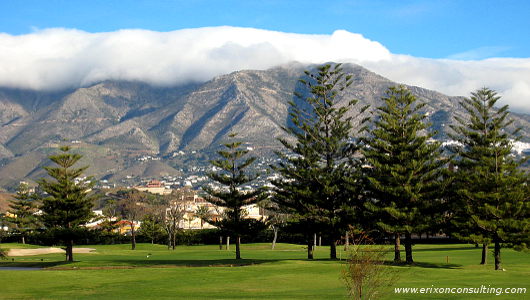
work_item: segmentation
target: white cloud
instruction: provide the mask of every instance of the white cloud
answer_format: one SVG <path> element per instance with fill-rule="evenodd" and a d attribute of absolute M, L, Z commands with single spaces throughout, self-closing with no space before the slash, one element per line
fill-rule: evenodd
<path fill-rule="evenodd" d="M 363 64 L 368 68 L 393 80 L 413 85 L 429 88 L 450 95 L 468 96 L 471 92 L 483 87 L 488 87 L 496 90 L 501 97 L 499 104 L 509 104 L 512 111 L 516 111 L 530 113 L 530 58 L 494 58 L 476 61 L 463 61 L 444 59 L 428 59 L 399 55 L 393 55 L 392 60 L 376 64 L 369 62 Z"/>
<path fill-rule="evenodd" d="M 47 90 L 81 86 L 108 79 L 129 80 L 139 80 L 158 85 L 170 85 L 190 81 L 204 81 L 221 74 L 243 69 L 263 69 L 293 61 L 305 63 L 320 63 L 330 61 L 337 61 L 358 63 L 395 81 L 429 88 L 451 95 L 467 95 L 475 89 L 486 86 L 496 89 L 503 97 L 504 103 L 508 103 L 515 110 L 530 112 L 530 59 L 491 59 L 476 61 L 465 61 L 442 59 L 429 59 L 393 54 L 380 43 L 366 39 L 362 35 L 339 30 L 330 35 L 314 35 L 286 33 L 249 28 L 227 27 L 208 27 L 167 32 L 158 32 L 143 30 L 123 30 L 105 33 L 89 33 L 77 30 L 56 28 L 36 31 L 30 34 L 16 36 L 0 33 L 0 85 L 4 86 Z"/>

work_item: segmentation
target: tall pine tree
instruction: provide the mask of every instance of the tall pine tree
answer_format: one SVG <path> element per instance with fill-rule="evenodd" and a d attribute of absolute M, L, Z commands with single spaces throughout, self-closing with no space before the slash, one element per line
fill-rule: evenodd
<path fill-rule="evenodd" d="M 253 191 L 247 192 L 241 190 L 241 187 L 255 180 L 257 176 L 248 175 L 244 170 L 254 162 L 256 158 L 252 157 L 244 159 L 244 156 L 250 151 L 239 148 L 243 142 L 236 142 L 232 141 L 224 144 L 225 150 L 221 150 L 217 152 L 222 158 L 217 160 L 212 160 L 211 164 L 221 170 L 218 173 L 212 172 L 208 174 L 208 177 L 221 185 L 221 188 L 216 188 L 209 186 L 202 188 L 208 194 L 207 201 L 215 205 L 225 208 L 225 219 L 218 221 L 208 221 L 236 237 L 236 259 L 241 259 L 240 244 L 241 235 L 245 233 L 248 224 L 248 220 L 243 219 L 244 213 L 244 206 L 254 204 L 262 200 L 263 191 L 258 189 Z M 229 137 L 234 140 L 237 134 L 230 134 Z"/>
<path fill-rule="evenodd" d="M 460 220 L 467 220 L 462 223 L 462 234 L 466 235 L 472 240 L 486 244 L 491 240 L 494 244 L 495 270 L 501 269 L 501 243 L 509 243 L 528 248 L 530 239 L 530 182 L 528 174 L 519 168 L 525 160 L 516 160 L 512 154 L 513 141 L 518 139 L 518 130 L 509 133 L 508 128 L 514 121 L 508 119 L 508 105 L 496 110 L 495 105 L 500 98 L 495 92 L 487 88 L 483 88 L 471 94 L 470 98 L 464 99 L 460 104 L 467 114 L 467 118 L 456 118 L 458 125 L 452 127 L 455 133 L 451 136 L 462 145 L 455 148 L 457 159 L 453 162 L 457 168 L 455 173 L 460 216 Z"/>
<path fill-rule="evenodd" d="M 360 206 L 356 186 L 357 180 L 350 178 L 355 173 L 352 169 L 352 157 L 357 149 L 352 136 L 355 132 L 353 125 L 353 116 L 349 112 L 356 104 L 358 100 L 351 100 L 339 105 L 337 95 L 351 85 L 351 75 L 345 75 L 339 63 L 333 66 L 328 64 L 317 68 L 316 74 L 306 71 L 306 78 L 299 81 L 309 94 L 294 93 L 299 102 L 291 101 L 290 125 L 283 129 L 295 139 L 296 143 L 281 138 L 280 141 L 288 153 L 277 153 L 283 161 L 272 168 L 282 176 L 271 183 L 276 187 L 274 200 L 280 206 L 295 214 L 307 230 L 315 230 L 319 227 L 325 231 L 329 237 L 331 259 L 337 259 L 336 243 L 345 232 L 352 221 L 352 208 Z M 311 248 L 311 232 L 306 232 L 308 239 L 308 258 L 312 257 Z M 366 105 L 358 111 L 359 116 L 367 109 Z M 367 120 L 361 120 L 358 132 L 363 130 L 362 124 Z"/>
<path fill-rule="evenodd" d="M 35 214 L 37 206 L 35 199 L 30 192 L 28 185 L 25 183 L 21 183 L 18 188 L 15 197 L 14 195 L 15 200 L 11 201 L 9 208 L 9 212 L 14 216 L 9 219 L 10 223 L 14 224 L 16 232 L 20 234 L 21 238 L 21 241 L 24 245 L 26 242 L 28 233 L 29 233 L 38 227 L 38 222 L 37 217 Z"/>
<path fill-rule="evenodd" d="M 70 153 L 70 147 L 64 146 L 60 148 L 61 153 L 49 157 L 51 161 L 57 165 L 56 167 L 44 167 L 51 179 L 44 178 L 39 181 L 39 185 L 43 191 L 49 194 L 42 201 L 41 209 L 42 213 L 41 219 L 47 230 L 51 231 L 54 236 L 65 243 L 66 247 L 66 261 L 73 261 L 73 247 L 74 241 L 82 230 L 82 226 L 92 218 L 93 199 L 88 193 L 93 184 L 89 179 L 76 182 L 76 178 L 79 178 L 88 167 L 77 168 L 73 168 L 76 163 L 83 157 L 79 154 Z"/>
<path fill-rule="evenodd" d="M 440 143 L 430 140 L 435 133 L 428 131 L 429 124 L 425 121 L 426 115 L 420 112 L 425 104 L 417 102 L 416 98 L 404 86 L 388 88 L 387 96 L 383 98 L 384 105 L 377 108 L 377 116 L 373 128 L 366 139 L 366 146 L 363 151 L 369 167 L 365 169 L 368 182 L 367 189 L 372 201 L 366 201 L 366 207 L 371 214 L 379 228 L 385 232 L 394 236 L 395 242 L 395 261 L 400 261 L 400 236 L 405 235 L 406 263 L 413 263 L 411 234 L 425 232 L 430 226 L 439 206 L 437 201 L 441 195 L 439 193 L 442 187 L 443 167 L 446 162 L 441 156 Z"/>

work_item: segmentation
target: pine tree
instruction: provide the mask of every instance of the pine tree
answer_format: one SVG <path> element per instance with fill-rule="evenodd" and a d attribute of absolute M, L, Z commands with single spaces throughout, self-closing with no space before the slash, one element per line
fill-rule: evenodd
<path fill-rule="evenodd" d="M 530 244 L 530 182 L 528 173 L 519 169 L 524 160 L 516 160 L 511 153 L 513 146 L 511 138 L 518 140 L 518 130 L 508 133 L 508 128 L 514 121 L 508 119 L 508 105 L 496 110 L 495 105 L 500 98 L 495 92 L 487 88 L 483 88 L 471 94 L 470 98 L 465 99 L 460 103 L 468 118 L 456 118 L 458 125 L 452 127 L 455 133 L 452 137 L 462 145 L 455 148 L 457 159 L 453 162 L 457 167 L 455 174 L 458 190 L 460 213 L 459 218 L 466 221 L 459 223 L 462 227 L 462 233 L 472 240 L 487 244 L 491 240 L 494 244 L 495 270 L 501 269 L 501 243 L 510 243 L 527 248 Z"/>
<path fill-rule="evenodd" d="M 352 169 L 352 158 L 357 148 L 353 141 L 353 116 L 346 116 L 358 101 L 351 100 L 342 105 L 338 104 L 337 95 L 351 85 L 351 75 L 345 75 L 340 64 L 319 66 L 316 74 L 305 71 L 307 79 L 300 79 L 301 86 L 310 92 L 308 96 L 296 92 L 295 96 L 298 102 L 291 101 L 290 125 L 283 129 L 296 140 L 295 144 L 281 138 L 280 141 L 288 153 L 276 153 L 283 161 L 272 168 L 282 176 L 271 182 L 275 187 L 275 202 L 303 222 L 308 238 L 308 258 L 312 257 L 311 236 L 319 227 L 325 229 L 330 239 L 330 258 L 336 259 L 336 242 L 347 229 L 352 219 L 352 208 L 359 206 L 356 185 L 358 181 L 350 176 L 356 174 Z M 366 105 L 357 113 L 361 114 L 367 109 Z M 361 120 L 361 126 L 367 120 Z M 365 127 L 361 127 L 358 131 L 362 131 Z"/>
<path fill-rule="evenodd" d="M 222 169 L 217 173 L 212 172 L 208 174 L 209 178 L 222 185 L 219 189 L 209 186 L 202 189 L 208 194 L 207 201 L 217 206 L 225 208 L 225 219 L 218 221 L 213 221 L 209 222 L 221 228 L 236 237 L 236 259 L 241 259 L 240 248 L 240 240 L 241 236 L 244 232 L 248 222 L 243 219 L 244 210 L 244 206 L 254 204 L 262 200 L 263 195 L 263 191 L 259 189 L 249 192 L 241 191 L 241 186 L 248 184 L 258 177 L 246 174 L 244 169 L 250 165 L 255 161 L 255 157 L 244 159 L 243 158 L 249 151 L 240 149 L 242 142 L 229 142 L 224 144 L 225 150 L 221 150 L 217 152 L 222 158 L 217 160 L 210 161 L 213 166 Z M 234 140 L 237 134 L 230 134 L 229 137 Z"/>
<path fill-rule="evenodd" d="M 89 221 L 93 215 L 92 211 L 93 199 L 88 193 L 93 184 L 90 179 L 77 182 L 76 181 L 88 167 L 77 168 L 73 168 L 76 163 L 83 157 L 79 154 L 74 154 L 69 152 L 70 148 L 66 146 L 62 146 L 60 154 L 49 156 L 50 160 L 58 166 L 56 167 L 44 167 L 48 174 L 53 180 L 43 178 L 38 182 L 41 189 L 49 195 L 42 200 L 42 214 L 41 219 L 46 228 L 52 232 L 56 238 L 66 243 L 66 257 L 67 261 L 73 261 L 73 245 L 74 241 L 82 229 L 82 225 Z"/>
<path fill-rule="evenodd" d="M 440 143 L 430 140 L 435 132 L 427 132 L 429 125 L 425 121 L 426 115 L 419 112 L 425 104 L 417 102 L 415 97 L 404 86 L 388 88 L 387 95 L 383 99 L 384 105 L 377 108 L 377 116 L 373 128 L 366 139 L 366 146 L 363 151 L 369 167 L 365 169 L 368 182 L 368 190 L 372 201 L 366 202 L 366 207 L 376 222 L 377 226 L 385 232 L 393 235 L 395 239 L 395 261 L 400 261 L 400 235 L 405 234 L 406 263 L 413 263 L 411 233 L 419 233 L 427 230 L 438 209 L 436 200 L 440 197 L 439 192 L 442 186 L 443 171 L 442 167 L 446 162 L 441 156 Z"/>
<path fill-rule="evenodd" d="M 139 233 L 144 236 L 151 240 L 151 244 L 154 244 L 156 239 L 157 240 L 164 236 L 164 227 L 161 223 L 160 220 L 157 219 L 155 215 L 151 214 L 146 214 L 143 219 Z"/>
<path fill-rule="evenodd" d="M 38 225 L 37 218 L 35 215 L 36 209 L 36 203 L 35 199 L 30 192 L 28 185 L 25 183 L 21 183 L 18 188 L 15 196 L 15 200 L 11 201 L 9 208 L 9 213 L 15 216 L 9 219 L 10 223 L 14 224 L 17 232 L 21 235 L 21 241 L 24 245 L 26 242 L 27 234 L 37 228 Z"/>

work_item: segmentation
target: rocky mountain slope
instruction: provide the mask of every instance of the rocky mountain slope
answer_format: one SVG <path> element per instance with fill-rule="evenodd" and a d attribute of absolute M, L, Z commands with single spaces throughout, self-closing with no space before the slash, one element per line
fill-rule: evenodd
<path fill-rule="evenodd" d="M 297 82 L 309 66 L 294 63 L 262 71 L 246 70 L 220 76 L 204 83 L 191 83 L 183 86 L 169 87 L 156 87 L 140 82 L 123 82 L 109 81 L 82 88 L 56 92 L 41 92 L 0 88 L 0 187 L 11 187 L 23 178 L 35 179 L 43 175 L 41 166 L 48 163 L 46 157 L 55 151 L 59 144 L 70 144 L 85 155 L 84 162 L 91 166 L 88 172 L 100 178 L 149 177 L 165 174 L 180 174 L 192 165 L 200 161 L 205 162 L 230 132 L 236 132 L 258 156 L 269 156 L 279 145 L 276 139 L 284 135 L 281 129 L 288 121 L 289 101 L 293 100 L 293 91 L 301 89 Z M 373 109 L 381 104 L 381 98 L 388 87 L 397 84 L 357 65 L 345 65 L 343 70 L 353 75 L 353 84 L 339 96 L 341 100 L 360 99 L 357 109 L 368 103 Z M 454 116 L 462 113 L 458 105 L 459 98 L 447 96 L 437 92 L 410 86 L 411 91 L 421 100 L 427 103 L 425 109 L 435 129 L 439 131 L 437 138 L 444 139 Z M 523 127 L 522 136 L 530 143 L 530 115 L 512 114 L 516 126 Z"/>

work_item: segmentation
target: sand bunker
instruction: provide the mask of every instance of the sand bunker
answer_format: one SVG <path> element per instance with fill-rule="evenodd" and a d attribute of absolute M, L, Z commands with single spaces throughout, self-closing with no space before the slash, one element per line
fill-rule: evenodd
<path fill-rule="evenodd" d="M 40 255 L 44 254 L 61 253 L 65 253 L 64 249 L 54 247 L 51 247 L 47 248 L 25 249 L 10 249 L 8 252 L 8 256 L 23 256 Z M 89 253 L 96 250 L 97 249 L 89 248 L 73 248 L 73 252 L 76 253 Z"/>

